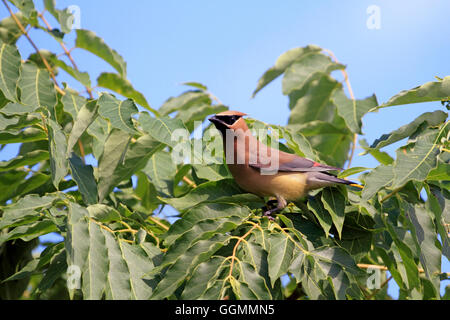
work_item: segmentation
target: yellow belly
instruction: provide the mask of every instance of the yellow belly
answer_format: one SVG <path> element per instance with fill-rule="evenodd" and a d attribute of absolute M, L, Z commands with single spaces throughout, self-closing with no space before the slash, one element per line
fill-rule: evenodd
<path fill-rule="evenodd" d="M 259 171 L 245 165 L 228 165 L 229 169 L 238 185 L 243 189 L 251 193 L 261 196 L 280 196 L 289 201 L 296 200 L 302 197 L 306 194 L 306 179 L 307 177 L 305 173 L 293 172 L 280 172 L 274 175 L 261 175 Z"/>

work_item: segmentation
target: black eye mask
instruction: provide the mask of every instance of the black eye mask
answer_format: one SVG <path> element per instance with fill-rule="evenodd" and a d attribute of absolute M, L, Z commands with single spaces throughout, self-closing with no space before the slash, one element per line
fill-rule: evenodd
<path fill-rule="evenodd" d="M 233 125 L 240 117 L 241 116 L 234 115 L 232 116 L 217 116 L 215 117 L 219 119 L 228 125 Z"/>

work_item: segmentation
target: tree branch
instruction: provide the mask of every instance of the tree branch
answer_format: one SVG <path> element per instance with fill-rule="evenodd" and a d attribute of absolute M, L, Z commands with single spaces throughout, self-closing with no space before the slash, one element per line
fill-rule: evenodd
<path fill-rule="evenodd" d="M 59 42 L 65 54 L 69 59 L 75 70 L 79 71 L 78 67 L 71 54 L 71 50 L 69 51 L 63 42 Z M 43 13 L 38 13 L 38 15 L 46 26 L 49 31 L 52 31 L 53 29 L 43 15 Z M 92 88 L 85 86 L 85 87 L 90 99 L 94 99 L 92 92 Z"/>
<path fill-rule="evenodd" d="M 41 59 L 49 72 L 52 79 L 55 84 L 55 88 L 60 94 L 64 95 L 65 93 L 58 84 L 54 74 L 48 62 L 42 54 L 36 45 L 30 37 L 22 24 L 16 16 L 12 11 L 10 7 L 7 3 L 6 0 L 2 0 L 3 3 L 9 12 L 14 21 L 21 31 L 25 36 Z"/>
<path fill-rule="evenodd" d="M 345 69 L 341 69 L 341 73 L 343 74 L 346 85 L 350 96 L 353 101 L 355 101 L 355 97 L 350 83 L 347 71 Z M 356 147 L 357 139 L 357 134 L 355 133 L 353 137 L 352 147 L 349 158 L 347 166 L 347 168 L 351 168 L 351 163 L 353 158 Z M 339 63 L 338 59 L 336 57 L 332 51 L 327 49 L 322 50 L 329 54 L 331 58 L 335 63 Z"/>

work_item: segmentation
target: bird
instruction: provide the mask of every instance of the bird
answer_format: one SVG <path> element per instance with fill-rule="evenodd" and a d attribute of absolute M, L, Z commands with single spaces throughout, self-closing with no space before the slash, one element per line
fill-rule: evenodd
<path fill-rule="evenodd" d="M 301 199 L 311 190 L 338 184 L 360 186 L 351 181 L 338 178 L 328 171 L 338 171 L 343 169 L 324 164 L 270 147 L 259 141 L 250 131 L 244 118 L 247 114 L 237 111 L 228 110 L 214 115 L 207 119 L 215 126 L 222 136 L 225 155 L 225 161 L 232 176 L 241 189 L 261 197 L 275 197 L 277 201 L 277 206 L 264 212 L 264 216 L 273 219 L 272 215 L 284 209 L 290 201 L 295 201 Z"/>

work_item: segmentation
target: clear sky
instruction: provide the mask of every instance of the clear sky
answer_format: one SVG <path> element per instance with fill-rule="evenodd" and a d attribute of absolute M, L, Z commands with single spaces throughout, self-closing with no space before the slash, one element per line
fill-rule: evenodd
<path fill-rule="evenodd" d="M 56 0 L 58 9 L 74 4 L 80 7 L 82 28 L 94 31 L 127 60 L 128 78 L 136 89 L 142 92 L 153 107 L 158 108 L 168 97 L 177 95 L 187 88 L 178 85 L 189 80 L 203 83 L 226 105 L 268 123 L 286 125 L 289 113 L 287 98 L 281 94 L 281 83 L 279 79 L 264 89 L 252 100 L 251 95 L 259 78 L 265 70 L 272 66 L 279 55 L 291 48 L 313 44 L 332 50 L 342 64 L 346 65 L 352 87 L 357 98 L 364 98 L 374 93 L 381 104 L 398 92 L 450 74 L 448 30 L 448 14 L 450 10 L 450 1 L 441 0 L 413 1 L 364 0 L 344 1 L 234 1 L 177 1 L 173 0 L 161 1 Z M 423 112 L 441 108 L 439 102 L 389 108 L 364 116 L 363 131 L 369 143 L 381 135 L 408 123 Z M 101 71 L 112 71 L 111 66 L 80 50 L 74 50 L 73 54 L 81 71 L 90 71 L 93 81 Z M 367 9 L 371 4 L 380 8 L 380 29 L 369 29 L 366 24 L 369 17 Z M 39 47 L 61 52 L 60 48 L 39 30 L 33 36 Z M 352 166 L 374 167 L 378 164 L 368 156 L 356 156 Z M 14 148 L 10 147 L 0 153 L 0 161 L 14 156 Z M 21 38 L 19 45 L 24 52 L 31 52 L 31 46 Z M 445 271 L 450 272 L 450 264 L 446 260 L 443 265 Z M 5 8 L 0 6 L 0 17 L 6 16 Z M 386 149 L 393 154 L 398 144 Z"/>

